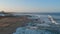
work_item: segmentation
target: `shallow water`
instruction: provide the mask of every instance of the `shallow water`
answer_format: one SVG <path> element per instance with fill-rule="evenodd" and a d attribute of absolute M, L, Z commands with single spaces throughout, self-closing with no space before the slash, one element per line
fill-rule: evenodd
<path fill-rule="evenodd" d="M 46 29 L 46 30 L 41 29 L 43 30 L 39 29 L 29 29 L 24 26 L 25 27 L 20 27 L 15 30 L 17 31 L 12 34 L 59 34 L 57 31 L 49 30 Z M 32 26 L 33 23 L 27 23 L 29 24 L 25 26 Z"/>
<path fill-rule="evenodd" d="M 12 34 L 52 34 L 52 32 L 45 30 L 38 30 L 40 29 L 36 30 L 32 29 L 34 30 L 30 29 L 26 29 L 23 27 L 21 27 L 17 29 L 15 33 Z"/>
<path fill-rule="evenodd" d="M 33 29 L 28 29 L 24 27 L 19 27 L 21 28 L 17 28 L 15 33 L 12 34 L 58 34 L 57 30 L 56 32 L 48 30 L 44 30 L 36 29 L 37 30 Z"/>

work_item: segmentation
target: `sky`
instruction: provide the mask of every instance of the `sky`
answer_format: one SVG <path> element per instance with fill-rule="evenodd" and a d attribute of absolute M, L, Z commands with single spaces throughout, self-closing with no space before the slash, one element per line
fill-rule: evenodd
<path fill-rule="evenodd" d="M 8 12 L 60 12 L 60 0 L 0 0 L 0 11 L 3 11 L 1 10 Z"/>

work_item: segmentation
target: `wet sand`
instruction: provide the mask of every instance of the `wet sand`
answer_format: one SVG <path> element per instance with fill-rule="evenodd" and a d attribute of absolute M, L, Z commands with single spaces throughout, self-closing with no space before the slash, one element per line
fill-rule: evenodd
<path fill-rule="evenodd" d="M 27 23 L 29 22 L 29 18 L 28 20 L 27 17 L 23 16 L 19 17 L 5 17 L 0 19 L 0 34 L 13 34 L 14 31 L 15 33 L 16 28 L 23 26 Z"/>

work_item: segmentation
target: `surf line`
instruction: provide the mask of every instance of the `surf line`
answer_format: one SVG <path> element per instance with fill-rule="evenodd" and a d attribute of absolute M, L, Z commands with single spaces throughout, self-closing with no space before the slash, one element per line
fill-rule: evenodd
<path fill-rule="evenodd" d="M 56 24 L 58 24 L 53 18 L 52 16 L 48 15 L 48 19 L 53 23 Z"/>

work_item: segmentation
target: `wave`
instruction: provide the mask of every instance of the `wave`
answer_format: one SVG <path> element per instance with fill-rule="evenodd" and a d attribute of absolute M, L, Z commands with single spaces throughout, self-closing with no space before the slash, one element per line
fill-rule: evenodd
<path fill-rule="evenodd" d="M 53 18 L 52 16 L 48 15 L 49 20 L 53 23 L 56 24 L 58 24 Z"/>
<path fill-rule="evenodd" d="M 26 27 L 21 27 L 17 29 L 15 33 L 12 34 L 56 34 L 57 31 L 53 33 L 53 31 L 49 31 L 45 29 L 45 30 L 38 29 L 37 26 L 34 27 L 31 25 L 30 24 L 33 24 L 35 23 L 31 23 L 29 24 L 28 22 L 28 25 L 26 26 L 30 26 L 28 28 Z M 43 24 L 36 23 L 39 25 L 43 27 L 43 25 L 46 29 L 45 25 L 46 27 L 47 24 L 48 23 L 47 20 L 46 16 L 47 17 L 45 14 L 44 16 L 42 15 L 35 15 L 29 14 L 30 16 L 35 17 L 42 18 L 40 19 L 45 20 L 47 23 L 44 23 L 45 24 L 41 23 Z M 53 18 L 53 17 L 49 15 L 48 15 L 48 19 L 52 22 L 50 23 L 57 24 L 57 23 Z M 44 19 L 44 17 L 45 17 L 45 18 Z M 48 24 L 48 25 L 49 25 L 50 24 Z M 54 26 L 54 25 L 53 24 L 53 26 Z M 32 26 L 32 27 L 31 28 L 31 26 Z M 51 27 L 52 27 L 52 26 L 51 25 Z M 42 17 L 41 17 L 41 16 L 42 16 Z"/>

